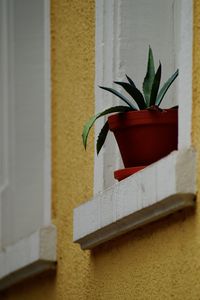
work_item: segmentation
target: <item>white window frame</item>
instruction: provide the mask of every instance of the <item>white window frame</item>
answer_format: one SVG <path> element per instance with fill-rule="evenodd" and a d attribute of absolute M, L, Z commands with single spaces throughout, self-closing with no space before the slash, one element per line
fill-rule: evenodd
<path fill-rule="evenodd" d="M 94 190 L 96 195 L 89 201 L 74 209 L 74 241 L 80 244 L 83 249 L 90 249 L 123 233 L 163 217 L 173 212 L 183 208 L 195 205 L 196 183 L 196 172 L 195 153 L 192 148 L 191 134 L 192 128 L 192 62 L 193 40 L 193 0 L 181 0 L 180 27 L 180 38 L 179 36 L 180 50 L 178 56 L 179 74 L 177 93 L 179 108 L 179 132 L 178 151 L 174 151 L 166 157 L 137 173 L 103 191 L 105 186 L 105 177 L 108 169 L 107 164 L 107 156 L 117 167 L 118 161 L 114 150 L 114 155 L 109 155 L 109 144 L 105 147 L 107 152 L 103 151 L 100 157 L 95 160 Z M 98 33 L 96 44 L 105 46 L 104 51 L 97 47 L 97 55 L 96 82 L 103 82 L 107 76 L 111 78 L 117 78 L 116 72 L 120 70 L 120 59 L 118 49 L 116 34 L 116 30 L 121 30 L 117 27 L 116 18 L 120 19 L 120 8 L 126 1 L 103 1 L 96 0 L 97 13 L 96 18 L 97 33 Z M 97 111 L 101 111 L 102 107 L 98 100 L 96 106 Z M 98 132 L 102 125 L 100 121 L 95 130 Z M 96 89 L 96 96 L 99 100 L 99 89 Z M 105 43 L 109 41 L 110 43 L 108 50 Z M 110 143 L 113 149 L 115 149 L 111 141 Z M 108 104 L 110 100 L 105 100 Z"/>
<path fill-rule="evenodd" d="M 50 269 L 55 269 L 56 257 L 56 228 L 51 222 L 51 112 L 50 69 L 50 0 L 43 0 L 44 6 L 44 71 L 45 69 L 44 84 L 45 96 L 43 100 L 44 102 L 44 115 L 42 120 L 44 128 L 44 149 L 43 147 L 44 159 L 42 169 L 43 186 L 44 196 L 40 201 L 42 201 L 42 221 L 35 232 L 30 232 L 29 235 L 24 237 L 12 244 L 5 246 L 0 244 L 0 291 L 18 282 L 23 279 Z M 7 61 L 10 57 L 6 54 L 10 51 L 7 46 L 8 37 L 12 24 L 12 16 L 8 23 L 6 16 L 7 14 L 8 5 L 13 5 L 13 1 L 2 0 L 3 29 L 3 33 L 4 47 L 2 52 L 4 64 L 4 73 L 3 77 L 5 90 L 3 99 L 5 112 L 6 116 L 8 112 L 8 88 L 10 88 L 7 73 Z M 5 143 L 5 151 L 9 146 L 9 133 L 6 124 L 4 133 Z M 0 225 L 2 221 L 2 209 L 0 204 Z M 9 178 L 5 176 L 5 183 L 9 185 Z M 1 238 L 1 225 L 0 227 L 0 240 Z M 12 10 L 13 6 L 8 8 Z M 6 119 L 5 123 L 9 121 Z M 6 157 L 5 162 L 6 164 L 7 159 Z M 3 189 L 0 192 L 2 193 Z"/>
<path fill-rule="evenodd" d="M 95 111 L 97 113 L 111 106 L 117 105 L 117 98 L 109 93 L 102 90 L 97 86 L 101 85 L 108 86 L 112 85 L 112 81 L 124 78 L 127 67 L 121 62 L 124 58 L 122 47 L 124 42 L 121 37 L 122 26 L 123 22 L 121 14 L 122 6 L 126 7 L 128 1 L 114 0 L 107 1 L 101 0 L 96 2 L 96 67 L 95 90 Z M 179 108 L 179 139 L 179 149 L 191 146 L 191 141 L 190 130 L 192 106 L 191 107 L 192 91 L 192 78 L 191 74 L 192 70 L 192 34 L 191 21 L 192 15 L 187 21 L 182 14 L 181 33 L 181 38 L 176 36 L 176 32 L 174 29 L 174 39 L 179 39 L 182 47 L 173 50 L 180 53 L 172 53 L 177 56 L 177 65 L 179 69 L 179 76 L 175 83 L 177 90 L 177 102 L 180 103 Z M 103 148 L 97 157 L 95 152 L 94 179 L 94 195 L 110 186 L 115 182 L 113 177 L 112 172 L 120 167 L 121 161 L 118 148 L 113 136 L 110 133 Z M 173 0 L 174 4 L 179 8 L 181 4 L 188 7 L 183 9 L 183 14 L 186 14 L 188 18 L 188 12 L 191 8 L 192 1 L 189 0 L 187 5 L 181 0 Z M 101 118 L 95 125 L 95 142 L 105 119 Z M 138 58 L 132 52 L 132 60 L 136 62 Z M 180 22 L 176 15 L 173 22 Z M 187 36 L 187 40 L 184 40 L 184 36 Z M 174 26 L 181 26 L 175 23 Z M 188 74 L 183 75 L 184 71 Z M 163 69 L 168 66 L 164 65 Z M 150 42 L 154 45 L 153 41 Z"/>

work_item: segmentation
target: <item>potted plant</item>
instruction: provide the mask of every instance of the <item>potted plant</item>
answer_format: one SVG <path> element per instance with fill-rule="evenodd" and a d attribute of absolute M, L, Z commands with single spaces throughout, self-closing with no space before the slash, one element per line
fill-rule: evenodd
<path fill-rule="evenodd" d="M 156 73 L 155 71 L 153 54 L 151 48 L 149 47 L 147 67 L 146 75 L 143 82 L 143 95 L 137 88 L 131 78 L 126 75 L 127 82 L 122 82 L 114 81 L 114 83 L 122 87 L 132 97 L 129 99 L 117 91 L 111 88 L 101 86 L 99 87 L 112 93 L 122 100 L 126 105 L 115 106 L 107 109 L 93 116 L 84 126 L 82 136 L 83 140 L 83 144 L 86 150 L 88 134 L 97 119 L 108 114 L 112 114 L 105 123 L 99 134 L 96 145 L 97 155 L 104 143 L 109 130 L 113 132 L 120 150 L 125 169 L 121 170 L 115 171 L 115 178 L 120 180 L 134 173 L 143 168 L 167 155 L 172 151 L 177 149 L 178 137 L 178 109 L 175 107 L 168 109 L 161 109 L 160 105 L 167 91 L 178 75 L 178 70 L 166 81 L 159 91 L 162 69 L 160 62 Z"/>

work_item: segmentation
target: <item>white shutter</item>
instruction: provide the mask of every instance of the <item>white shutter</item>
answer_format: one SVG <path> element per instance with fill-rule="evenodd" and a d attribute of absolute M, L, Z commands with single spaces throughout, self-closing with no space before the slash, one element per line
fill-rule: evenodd
<path fill-rule="evenodd" d="M 0 289 L 4 287 L 12 276 L 17 279 L 16 271 L 29 265 L 41 259 L 41 246 L 48 248 L 48 241 L 52 247 L 52 242 L 55 238 L 55 230 L 51 224 L 51 205 L 50 158 L 50 50 L 49 1 L 45 0 L 0 0 L 0 278 L 4 278 L 0 283 Z M 55 246 L 49 250 L 51 254 L 47 251 L 42 260 L 50 262 L 55 260 Z M 25 271 L 28 273 L 33 271 Z"/>

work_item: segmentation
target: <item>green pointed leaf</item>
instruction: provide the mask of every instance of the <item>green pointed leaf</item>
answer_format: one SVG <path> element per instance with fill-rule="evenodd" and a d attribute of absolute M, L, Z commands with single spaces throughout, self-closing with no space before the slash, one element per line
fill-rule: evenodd
<path fill-rule="evenodd" d="M 99 87 L 112 93 L 118 97 L 123 101 L 130 107 L 134 110 L 138 110 L 137 109 L 132 102 L 128 100 L 130 99 L 128 99 L 117 91 L 111 88 L 100 86 Z"/>
<path fill-rule="evenodd" d="M 154 79 L 151 92 L 150 98 L 150 102 L 149 106 L 152 106 L 156 104 L 156 101 L 159 88 L 160 84 L 161 76 L 162 66 L 161 68 L 161 63 L 160 63 L 156 73 Z"/>
<path fill-rule="evenodd" d="M 150 47 L 149 48 L 148 59 L 146 75 L 144 79 L 143 85 L 143 89 L 144 95 L 146 102 L 147 106 L 151 105 L 150 104 L 150 99 L 152 87 L 155 75 L 155 71 L 154 62 L 153 53 Z"/>
<path fill-rule="evenodd" d="M 123 82 L 114 81 L 114 83 L 119 85 L 123 87 L 127 93 L 129 93 L 130 96 L 134 99 L 138 106 L 140 110 L 142 110 L 146 108 L 147 107 L 143 96 L 141 92 L 136 88 L 136 86 L 129 83 Z"/>
<path fill-rule="evenodd" d="M 83 144 L 86 150 L 88 135 L 89 133 L 91 128 L 95 122 L 98 118 L 108 114 L 110 113 L 119 112 L 124 112 L 132 110 L 134 110 L 127 106 L 117 106 L 106 109 L 102 112 L 95 115 L 90 118 L 89 121 L 85 124 L 83 129 L 82 136 Z"/>
<path fill-rule="evenodd" d="M 127 79 L 131 85 L 135 86 L 135 85 L 132 79 L 127 75 L 126 76 Z"/>
<path fill-rule="evenodd" d="M 156 101 L 156 105 L 160 106 L 158 105 L 160 105 L 162 100 L 166 93 L 169 88 L 178 75 L 179 71 L 178 68 L 175 73 L 165 82 L 160 91 L 157 97 Z"/>
<path fill-rule="evenodd" d="M 109 125 L 107 120 L 106 122 L 102 128 L 98 136 L 96 147 L 97 155 L 98 155 L 105 141 L 109 130 Z"/>

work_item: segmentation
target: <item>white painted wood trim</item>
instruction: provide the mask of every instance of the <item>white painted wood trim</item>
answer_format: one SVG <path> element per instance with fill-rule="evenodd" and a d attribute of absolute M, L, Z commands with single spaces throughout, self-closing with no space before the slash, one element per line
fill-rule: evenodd
<path fill-rule="evenodd" d="M 2 41 L 1 39 L 2 55 L 1 59 L 2 63 L 2 70 L 3 68 L 2 74 L 3 78 L 2 91 L 3 113 L 3 117 L 2 115 L 4 127 L 3 138 L 3 145 L 4 149 L 3 153 L 4 159 L 3 173 L 4 177 L 4 181 L 3 186 L 0 187 L 0 194 L 4 191 L 8 184 L 8 126 L 9 119 L 8 116 L 8 92 L 9 88 L 8 67 L 8 26 L 7 13 L 7 9 L 6 0 L 1 1 L 1 16 L 2 22 L 1 26 Z"/>
<path fill-rule="evenodd" d="M 44 186 L 45 190 L 44 201 L 44 216 L 43 220 L 44 220 L 43 226 L 48 226 L 51 222 L 51 38 L 50 27 L 51 29 L 50 20 L 51 19 L 50 12 L 50 0 L 44 0 L 44 7 L 45 5 L 44 14 L 44 24 L 45 22 L 44 29 L 44 58 L 45 80 L 44 78 L 45 88 L 45 97 L 44 101 L 45 109 L 45 145 L 44 149 L 45 153 L 44 168 Z"/>
<path fill-rule="evenodd" d="M 102 92 L 98 87 L 99 84 L 106 85 L 117 78 L 119 78 L 124 72 L 122 65 L 122 53 L 120 52 L 121 42 L 122 15 L 121 17 L 122 5 L 127 6 L 127 1 L 116 0 L 96 0 L 96 77 L 95 84 L 96 112 L 100 112 L 103 108 L 111 106 L 118 102 L 114 101 L 111 95 Z M 176 85 L 178 86 L 176 94 L 178 98 L 179 108 L 179 149 L 191 148 L 191 135 L 192 97 L 192 66 L 193 32 L 193 0 L 181 0 L 174 2 L 174 8 L 176 4 L 181 12 L 176 24 L 179 28 L 179 35 L 175 36 L 179 40 L 176 54 L 179 70 L 179 76 Z M 109 136 L 106 145 L 97 157 L 95 153 L 94 180 L 94 194 L 102 191 L 113 183 L 109 174 L 109 170 L 118 168 L 120 164 L 120 160 L 115 141 Z M 102 118 L 96 125 L 95 130 L 95 141 L 97 137 L 104 121 Z"/>
<path fill-rule="evenodd" d="M 44 6 L 44 12 L 42 17 L 44 21 L 43 25 L 43 33 L 39 32 L 44 37 L 42 41 L 44 60 L 41 64 L 44 69 L 44 75 L 42 72 L 42 82 L 44 82 L 44 98 L 42 98 L 42 109 L 44 106 L 44 114 L 42 117 L 42 124 L 44 124 L 44 145 L 42 148 L 42 156 L 44 152 L 44 157 L 41 161 L 42 171 L 37 175 L 41 175 L 43 184 L 42 189 L 43 194 L 41 198 L 37 198 L 38 202 L 41 206 L 41 220 L 37 227 L 25 234 L 15 242 L 11 241 L 8 246 L 1 244 L 1 226 L 3 222 L 1 216 L 1 196 L 0 199 L 0 291 L 24 279 L 47 270 L 55 269 L 56 255 L 56 230 L 55 226 L 51 225 L 51 107 L 50 50 L 50 0 L 45 0 L 41 2 L 42 9 Z M 10 161 L 7 157 L 9 151 L 15 152 L 15 144 L 9 145 L 7 141 L 9 135 L 13 135 L 12 129 L 14 125 L 15 112 L 13 108 L 15 91 L 14 84 L 14 61 L 14 29 L 14 9 L 16 4 L 14 0 L 2 0 L 3 11 L 1 11 L 3 18 L 3 42 L 3 61 L 4 73 L 3 77 L 4 85 L 4 94 L 2 98 L 5 103 L 5 112 L 3 116 L 5 119 L 5 149 L 5 163 L 9 165 Z M 7 165 L 5 165 L 5 183 L 0 189 L 0 194 L 5 191 L 11 176 L 7 169 Z M 8 219 L 11 224 L 13 216 L 10 214 Z M 8 102 L 11 107 L 9 107 L 9 119 L 7 114 L 8 106 Z M 19 209 L 23 212 L 23 205 L 19 205 Z M 35 218 L 32 211 L 30 211 L 31 217 Z M 10 63 L 8 67 L 8 60 Z M 22 229 L 27 227 L 25 225 Z"/>
<path fill-rule="evenodd" d="M 181 0 L 181 8 L 180 31 L 180 44 L 178 56 L 179 74 L 178 87 L 177 94 L 179 106 L 179 144 L 178 146 L 180 150 L 182 149 L 191 147 L 192 143 L 191 139 L 192 125 L 192 70 L 193 48 L 193 0 Z"/>
<path fill-rule="evenodd" d="M 56 227 L 52 225 L 47 227 L 42 228 L 29 236 L 19 241 L 15 244 L 7 247 L 3 249 L 0 253 L 0 291 L 24 279 L 47 270 L 55 269 L 56 265 Z"/>
<path fill-rule="evenodd" d="M 2 102 L 3 106 L 1 118 L 3 119 L 3 128 L 2 137 L 3 153 L 2 158 L 3 162 L 4 162 L 0 172 L 1 172 L 3 178 L 3 182 L 1 182 L 0 187 L 0 220 L 2 220 L 2 194 L 6 188 L 8 184 L 8 139 L 7 141 L 8 135 L 8 80 L 8 70 L 7 66 L 8 62 L 8 51 L 7 47 L 8 43 L 7 41 L 8 37 L 7 31 L 8 33 L 7 22 L 7 9 L 6 0 L 2 0 L 0 4 L 0 10 L 1 26 L 0 30 L 1 30 L 0 36 L 1 52 L 1 58 L 0 56 L 2 71 L 2 83 L 0 99 L 2 96 Z M 0 222 L 0 248 L 1 250 L 2 238 L 2 222 Z"/>
<path fill-rule="evenodd" d="M 80 244 L 83 249 L 90 249 L 98 245 L 133 229 L 137 228 L 153 221 L 157 220 L 178 210 L 195 205 L 194 201 L 196 192 L 196 160 L 194 151 L 191 149 L 180 151 L 175 151 L 166 157 L 109 188 L 103 192 L 98 194 L 91 200 L 74 209 L 74 242 Z"/>
<path fill-rule="evenodd" d="M 119 42 L 120 19 L 119 11 L 120 1 L 110 0 L 96 0 L 96 43 L 95 55 L 96 67 L 95 90 L 95 113 L 99 112 L 111 106 L 118 105 L 119 102 L 116 97 L 108 94 L 107 95 L 97 86 L 100 85 L 107 86 L 113 78 L 119 78 L 120 67 L 119 50 L 120 40 Z M 95 152 L 94 177 L 94 194 L 106 189 L 104 188 L 113 184 L 113 180 L 108 173 L 109 168 L 114 166 L 116 169 L 119 168 L 120 162 L 120 157 L 118 154 L 118 149 L 113 137 L 110 133 L 109 139 L 107 139 L 103 148 L 97 157 Z M 106 119 L 101 117 L 95 125 L 95 141 Z"/>

